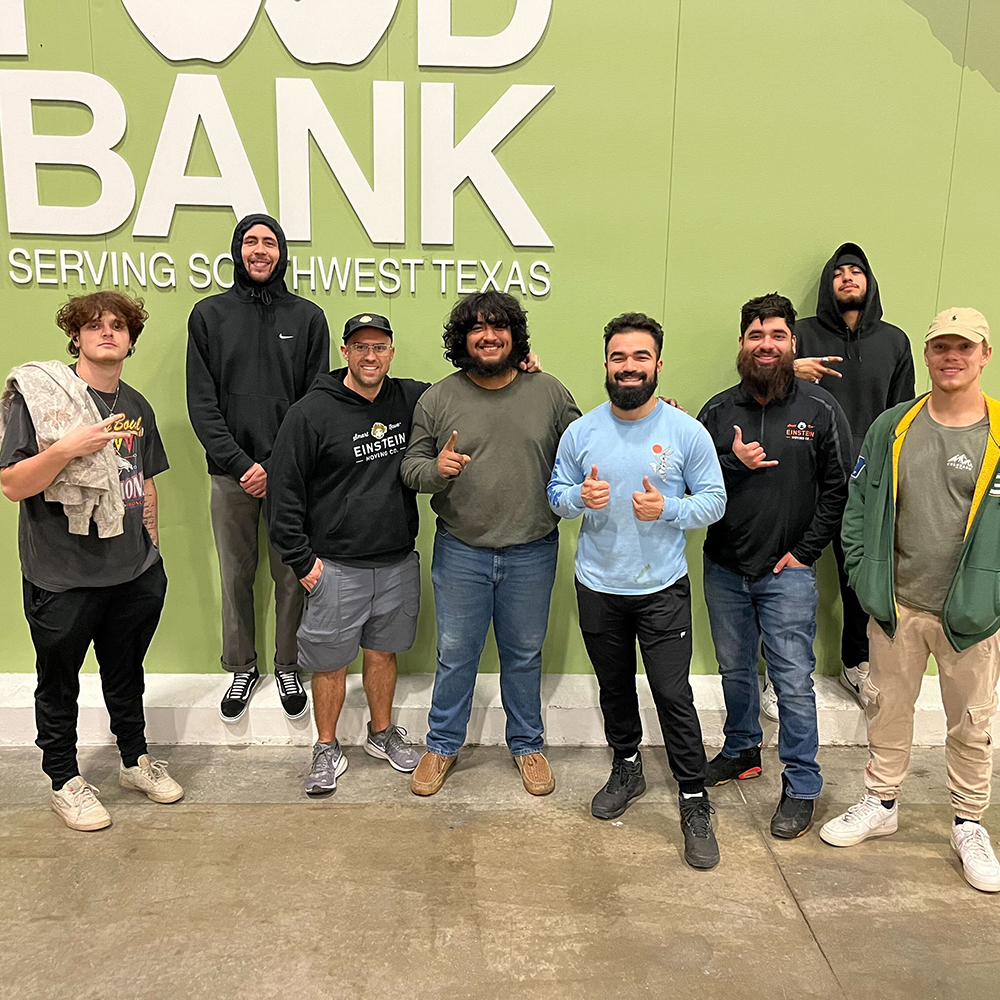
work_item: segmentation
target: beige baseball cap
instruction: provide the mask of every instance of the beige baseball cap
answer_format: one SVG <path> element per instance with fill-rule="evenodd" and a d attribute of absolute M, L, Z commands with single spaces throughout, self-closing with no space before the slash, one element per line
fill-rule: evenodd
<path fill-rule="evenodd" d="M 938 336 L 953 334 L 975 343 L 990 343 L 990 332 L 988 322 L 980 312 L 972 308 L 963 307 L 947 309 L 938 314 L 932 322 L 925 337 L 925 343 Z"/>

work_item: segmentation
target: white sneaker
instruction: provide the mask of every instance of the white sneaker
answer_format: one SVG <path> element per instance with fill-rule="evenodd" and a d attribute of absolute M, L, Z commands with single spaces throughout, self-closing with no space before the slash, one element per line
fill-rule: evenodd
<path fill-rule="evenodd" d="M 864 681 L 868 676 L 870 667 L 868 661 L 862 661 L 858 666 L 853 668 L 843 667 L 839 677 L 839 682 L 855 699 L 861 708 L 866 709 L 869 699 L 864 687 Z"/>
<path fill-rule="evenodd" d="M 1000 892 L 1000 865 L 994 853 L 988 832 L 980 823 L 966 822 L 952 825 L 951 844 L 962 860 L 964 877 L 974 887 L 985 892 Z"/>
<path fill-rule="evenodd" d="M 860 802 L 851 807 L 842 815 L 825 823 L 820 831 L 820 836 L 823 841 L 833 846 L 846 847 L 854 846 L 871 837 L 891 835 L 898 831 L 898 811 L 896 801 L 890 809 L 885 808 L 878 797 L 866 793 Z"/>
<path fill-rule="evenodd" d="M 768 719 L 776 723 L 779 722 L 779 712 L 777 698 L 773 686 L 765 675 L 765 681 L 763 689 L 760 696 L 760 712 Z"/>
<path fill-rule="evenodd" d="M 128 768 L 121 764 L 119 774 L 119 783 L 122 788 L 140 791 L 146 794 L 150 800 L 160 803 L 171 803 L 181 799 L 184 793 L 183 789 L 166 771 L 167 762 L 162 760 L 152 760 L 145 754 L 139 757 L 137 766 Z"/>
<path fill-rule="evenodd" d="M 69 828 L 80 831 L 93 831 L 109 827 L 112 822 L 110 815 L 95 795 L 99 791 L 79 775 L 66 782 L 61 789 L 53 791 L 51 801 L 51 809 L 58 814 Z"/>

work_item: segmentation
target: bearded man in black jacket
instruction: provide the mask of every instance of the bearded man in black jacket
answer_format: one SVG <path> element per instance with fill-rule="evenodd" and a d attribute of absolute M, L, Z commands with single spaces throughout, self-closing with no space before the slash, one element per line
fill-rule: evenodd
<path fill-rule="evenodd" d="M 824 387 L 842 405 L 852 430 L 852 466 L 870 425 L 881 412 L 915 396 L 914 364 L 909 339 L 903 330 L 884 321 L 878 283 L 862 248 L 855 243 L 843 243 L 824 266 L 819 286 L 816 316 L 800 320 L 796 329 L 797 343 L 796 376 Z M 839 529 L 833 539 L 843 605 L 842 662 L 840 681 L 864 709 L 867 699 L 863 683 L 868 671 L 868 617 L 848 583 Z M 767 690 L 762 698 L 765 714 L 769 714 Z"/>
<path fill-rule="evenodd" d="M 781 707 L 777 750 L 784 766 L 781 797 L 771 823 L 771 835 L 785 840 L 803 835 L 811 825 L 823 778 L 817 761 L 818 735 L 813 678 L 817 599 L 814 563 L 839 527 L 846 502 L 851 459 L 850 429 L 842 408 L 825 389 L 794 377 L 795 311 L 789 299 L 774 293 L 749 301 L 742 308 L 738 362 L 741 382 L 708 400 L 698 417 L 715 441 L 728 497 L 725 516 L 708 528 L 704 549 L 704 591 L 727 711 L 723 751 L 709 762 L 708 786 L 761 774 L 759 699 L 756 670 L 760 645 Z"/>
<path fill-rule="evenodd" d="M 188 322 L 187 401 L 192 426 L 205 449 L 211 481 L 211 511 L 222 585 L 222 666 L 235 675 L 219 706 L 223 722 L 234 723 L 241 719 L 260 680 L 256 654 L 253 586 L 258 560 L 258 527 L 268 492 L 268 468 L 279 427 L 289 407 L 304 395 L 317 375 L 329 369 L 329 330 L 321 308 L 288 291 L 284 283 L 288 257 L 284 233 L 275 219 L 259 213 L 245 217 L 236 226 L 232 242 L 234 284 L 228 291 L 198 301 Z M 269 545 L 269 565 L 275 588 L 276 622 L 275 677 L 283 710 L 289 719 L 301 718 L 308 711 L 307 696 L 298 678 L 296 635 L 302 612 L 304 591 L 293 573 Z"/>

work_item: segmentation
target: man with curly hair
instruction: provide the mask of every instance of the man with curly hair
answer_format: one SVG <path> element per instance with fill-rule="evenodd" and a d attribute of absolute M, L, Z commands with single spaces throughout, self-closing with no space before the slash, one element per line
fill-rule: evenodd
<path fill-rule="evenodd" d="M 158 546 L 157 493 L 152 479 L 169 468 L 152 408 L 140 393 L 120 379 L 124 360 L 132 354 L 147 317 L 142 302 L 116 292 L 99 292 L 69 300 L 56 316 L 76 363 L 43 362 L 20 365 L 9 374 L 0 405 L 0 486 L 5 497 L 19 504 L 19 546 L 22 569 L 24 609 L 36 653 L 35 715 L 43 769 L 53 784 L 51 807 L 72 830 L 90 831 L 110 826 L 111 818 L 92 787 L 80 774 L 76 756 L 79 672 L 88 649 L 93 642 L 111 727 L 121 754 L 119 784 L 164 804 L 181 799 L 184 790 L 166 771 L 165 762 L 150 759 L 145 739 L 143 659 L 159 621 L 167 584 Z"/>
<path fill-rule="evenodd" d="M 416 404 L 410 440 L 400 471 L 406 486 L 432 495 L 431 506 L 438 516 L 432 570 L 438 637 L 438 661 L 429 719 L 427 749 L 411 779 L 412 792 L 426 796 L 438 792 L 465 739 L 480 656 L 492 621 L 499 652 L 501 697 L 507 717 L 506 740 L 529 794 L 549 794 L 556 785 L 543 751 L 543 729 L 540 705 L 541 649 L 545 636 L 558 547 L 557 517 L 548 506 L 546 489 L 561 434 L 581 414 L 568 390 L 550 374 L 523 372 L 519 366 L 530 356 L 526 313 L 513 295 L 488 291 L 464 298 L 453 308 L 444 333 L 445 356 L 459 370 L 431 387 Z"/>

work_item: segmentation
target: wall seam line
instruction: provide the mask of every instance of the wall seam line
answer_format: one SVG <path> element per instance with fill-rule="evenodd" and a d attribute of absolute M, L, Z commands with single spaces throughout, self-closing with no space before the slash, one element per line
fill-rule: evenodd
<path fill-rule="evenodd" d="M 665 241 L 662 305 L 661 320 L 666 322 L 667 306 L 667 281 L 669 258 L 673 192 L 672 191 L 678 96 L 680 46 L 682 11 L 683 0 L 678 0 L 678 7 L 676 29 L 674 80 L 672 100 L 670 147 L 667 186 L 667 211 Z"/>
<path fill-rule="evenodd" d="M 947 237 L 952 195 L 961 116 L 961 109 L 967 58 L 968 43 L 971 20 L 972 0 L 968 0 L 965 33 L 960 71 L 960 76 L 955 127 L 953 141 L 953 146 L 947 194 L 937 285 L 935 295 L 935 313 L 941 309 L 940 298 L 945 256 L 947 245 Z"/>

